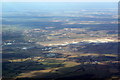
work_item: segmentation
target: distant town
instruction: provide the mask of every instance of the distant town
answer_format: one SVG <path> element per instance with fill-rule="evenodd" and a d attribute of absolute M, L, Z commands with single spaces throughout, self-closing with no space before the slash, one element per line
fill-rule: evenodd
<path fill-rule="evenodd" d="M 48 80 L 68 80 L 72 79 L 77 80 L 83 80 L 87 79 L 92 80 L 96 79 L 105 80 L 119 80 L 120 78 L 119 68 L 118 64 L 120 64 L 118 50 L 118 42 L 119 44 L 118 35 L 118 23 L 119 25 L 118 19 L 117 8 L 113 8 L 109 7 L 103 9 L 99 7 L 98 9 L 94 4 L 92 8 L 86 7 L 88 8 L 81 8 L 81 2 L 78 7 L 78 3 L 70 3 L 65 7 L 61 7 L 61 5 L 65 6 L 67 3 L 63 4 L 63 3 L 49 4 L 50 7 L 46 8 L 47 4 L 45 3 L 39 5 L 39 7 L 32 9 L 32 8 L 25 7 L 21 10 L 20 4 L 24 6 L 23 3 L 18 4 L 16 9 L 7 10 L 9 7 L 8 2 L 2 6 L 7 11 L 3 11 L 3 15 L 2 36 L 3 41 L 2 42 L 2 58 L 3 80 L 8 80 L 8 79 L 12 80 L 25 79 L 27 78 L 31 80 L 36 78 Z M 102 5 L 106 6 L 106 3 L 99 3 Z M 28 7 L 30 3 L 25 3 Z M 111 6 L 116 4 L 110 3 Z M 54 8 L 53 9 L 53 5 L 58 7 Z M 91 3 L 86 3 L 87 6 Z"/>

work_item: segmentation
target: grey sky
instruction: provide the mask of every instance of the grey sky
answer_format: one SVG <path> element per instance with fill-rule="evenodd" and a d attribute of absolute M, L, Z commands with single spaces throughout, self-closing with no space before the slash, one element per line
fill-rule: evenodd
<path fill-rule="evenodd" d="M 2 0 L 2 2 L 119 2 L 119 0 Z"/>

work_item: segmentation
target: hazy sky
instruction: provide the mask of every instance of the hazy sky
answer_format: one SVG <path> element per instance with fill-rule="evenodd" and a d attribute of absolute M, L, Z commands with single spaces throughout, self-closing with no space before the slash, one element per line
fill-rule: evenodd
<path fill-rule="evenodd" d="M 119 2 L 119 0 L 2 0 L 2 2 Z"/>

